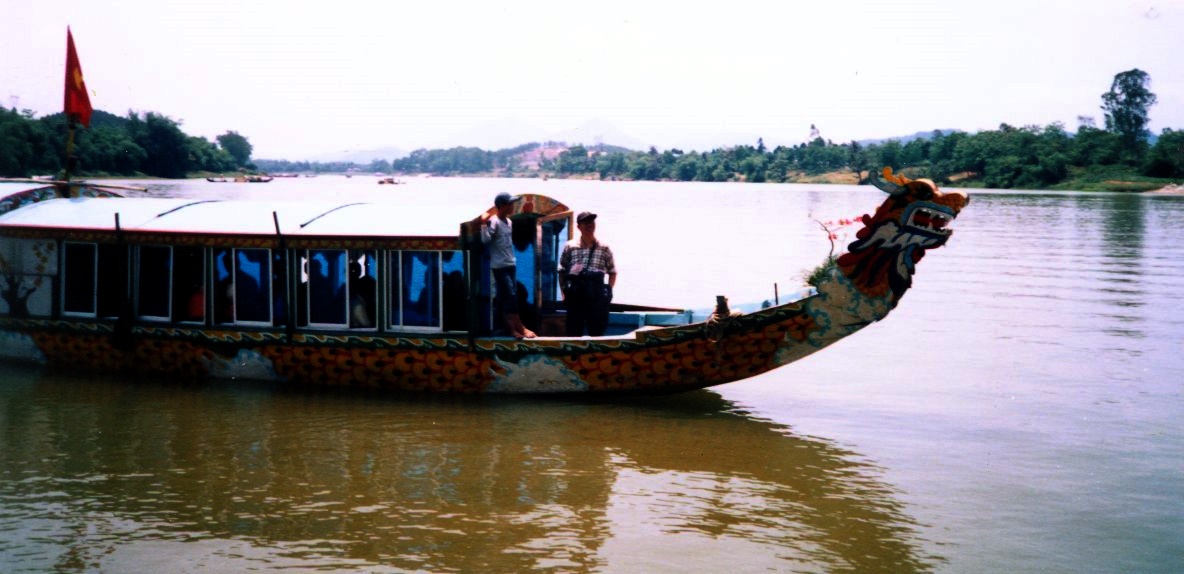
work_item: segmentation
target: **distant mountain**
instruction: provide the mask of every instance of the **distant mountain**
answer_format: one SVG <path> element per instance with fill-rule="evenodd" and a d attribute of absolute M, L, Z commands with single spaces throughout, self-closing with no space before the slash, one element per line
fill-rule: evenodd
<path fill-rule="evenodd" d="M 305 161 L 326 163 L 345 162 L 351 162 L 359 164 L 368 164 L 375 160 L 384 160 L 389 161 L 406 157 L 410 153 L 398 147 L 386 147 L 377 149 L 355 150 L 345 150 L 314 155 L 301 159 Z"/>
<path fill-rule="evenodd" d="M 856 140 L 861 146 L 878 145 L 894 140 L 904 144 L 917 139 L 932 139 L 934 136 L 934 132 L 939 132 L 943 135 L 948 135 L 956 131 L 962 131 L 951 129 L 938 129 L 934 130 L 919 131 L 909 135 L 875 139 Z M 834 142 L 838 144 L 844 142 Z"/>
<path fill-rule="evenodd" d="M 456 147 L 476 147 L 487 151 L 511 148 L 528 142 L 542 142 L 547 140 L 546 130 L 519 118 L 508 117 L 497 120 L 482 123 L 441 138 L 435 145 L 423 146 L 429 149 L 450 149 Z"/>
<path fill-rule="evenodd" d="M 623 132 L 607 121 L 594 119 L 572 129 L 554 133 L 548 137 L 548 141 L 559 141 L 574 145 L 581 144 L 588 146 L 603 144 L 641 151 L 648 149 L 649 145 L 637 138 Z"/>
<path fill-rule="evenodd" d="M 756 146 L 763 137 L 767 149 L 773 149 L 779 145 L 794 146 L 801 142 L 780 141 L 772 138 L 750 133 L 716 131 L 718 132 L 701 132 L 681 135 L 667 144 L 655 146 L 660 152 L 669 149 L 678 149 L 684 152 L 696 151 L 701 153 L 705 153 L 720 149 L 726 149 L 741 146 Z"/>
<path fill-rule="evenodd" d="M 589 147 L 598 144 L 604 144 L 636 150 L 646 150 L 649 146 L 639 139 L 623 132 L 607 121 L 601 120 L 592 120 L 574 128 L 557 132 L 549 131 L 518 118 L 505 118 L 498 120 L 484 123 L 451 135 L 442 139 L 442 143 L 432 147 L 439 149 L 447 149 L 459 146 L 476 147 L 486 150 L 498 150 L 512 148 L 526 143 L 563 142 L 571 145 L 582 144 Z"/>

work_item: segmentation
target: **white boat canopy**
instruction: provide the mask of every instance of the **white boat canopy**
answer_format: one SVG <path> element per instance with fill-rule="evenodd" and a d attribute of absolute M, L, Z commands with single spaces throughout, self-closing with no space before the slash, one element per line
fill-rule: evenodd
<path fill-rule="evenodd" d="M 117 213 L 120 228 L 126 231 L 248 235 L 276 235 L 273 213 L 278 220 L 280 232 L 286 236 L 419 237 L 457 237 L 460 223 L 472 219 L 482 211 L 470 205 L 425 202 L 387 203 L 304 201 L 208 200 L 188 198 L 58 198 L 27 205 L 0 216 L 0 227 L 12 226 L 85 230 L 114 230 Z"/>

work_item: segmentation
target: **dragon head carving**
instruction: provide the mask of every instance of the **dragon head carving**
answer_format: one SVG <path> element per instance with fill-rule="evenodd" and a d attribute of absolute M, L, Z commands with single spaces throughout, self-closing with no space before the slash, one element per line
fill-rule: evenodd
<path fill-rule="evenodd" d="M 901 175 L 893 175 L 891 168 L 885 166 L 882 179 L 873 172 L 871 178 L 873 185 L 890 194 L 873 215 L 862 215 L 863 226 L 856 234 L 856 240 L 849 244 L 848 251 L 839 257 L 837 263 L 840 270 L 863 295 L 870 297 L 888 297 L 894 305 L 911 285 L 916 263 L 923 257 L 926 251 L 944 245 L 952 233 L 949 225 L 969 202 L 968 195 L 960 191 L 943 192 L 929 179 L 911 180 Z"/>

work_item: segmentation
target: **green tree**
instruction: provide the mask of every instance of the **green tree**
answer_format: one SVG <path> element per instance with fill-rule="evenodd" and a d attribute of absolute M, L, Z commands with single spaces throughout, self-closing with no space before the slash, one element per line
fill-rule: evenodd
<path fill-rule="evenodd" d="M 189 137 L 181 131 L 178 123 L 170 118 L 149 111 L 142 120 L 134 113 L 129 114 L 129 130 L 135 143 L 143 149 L 146 155 L 142 165 L 142 170 L 149 175 L 168 178 L 184 178 L 190 167 Z"/>
<path fill-rule="evenodd" d="M 233 131 L 228 131 L 227 133 L 217 136 L 216 140 L 219 146 L 228 153 L 234 160 L 236 167 L 243 167 L 249 165 L 253 149 L 247 138 Z"/>
<path fill-rule="evenodd" d="M 598 172 L 600 179 L 609 179 L 623 175 L 627 171 L 626 154 L 622 152 L 610 152 L 600 154 L 596 157 L 595 164 L 595 170 Z"/>
<path fill-rule="evenodd" d="M 766 175 L 768 167 L 766 155 L 757 153 L 748 156 L 739 163 L 739 171 L 743 176 L 745 181 L 756 183 L 762 183 L 766 181 Z"/>
<path fill-rule="evenodd" d="M 101 172 L 115 174 L 133 174 L 141 170 L 141 165 L 146 156 L 144 150 L 134 142 L 123 127 L 99 126 L 92 122 L 91 128 L 76 132 L 76 140 L 75 153 L 79 160 L 80 168 L 86 172 Z"/>
<path fill-rule="evenodd" d="M 382 159 L 373 159 L 365 169 L 368 171 L 375 173 L 387 173 L 393 170 L 390 161 Z"/>
<path fill-rule="evenodd" d="M 932 142 L 928 139 L 918 137 L 907 142 L 902 148 L 898 160 L 904 166 L 923 166 L 927 164 Z"/>
<path fill-rule="evenodd" d="M 902 146 L 898 140 L 889 140 L 878 147 L 878 161 L 874 162 L 876 166 L 872 169 L 881 169 L 884 167 L 891 167 L 895 170 L 899 170 L 902 166 L 900 159 Z"/>
<path fill-rule="evenodd" d="M 1116 164 L 1120 161 L 1122 154 L 1122 144 L 1117 134 L 1096 128 L 1091 125 L 1084 124 L 1079 127 L 1071 146 L 1071 155 L 1073 163 L 1079 166 L 1104 165 Z"/>
<path fill-rule="evenodd" d="M 1169 128 L 1163 131 L 1155 145 L 1150 151 L 1143 169 L 1144 174 L 1152 177 L 1173 178 L 1184 178 L 1184 131 L 1174 131 Z"/>
<path fill-rule="evenodd" d="M 674 171 L 674 178 L 678 181 L 690 181 L 694 180 L 699 170 L 699 165 L 700 161 L 697 154 L 693 152 L 689 154 L 683 155 L 675 162 Z"/>
<path fill-rule="evenodd" d="M 10 111 L 0 108 L 0 176 L 9 177 L 26 177 L 40 171 L 56 171 L 59 161 L 46 166 L 47 161 L 54 156 L 48 145 L 48 134 L 43 126 L 30 120 L 30 115 L 18 113 L 15 109 Z"/>
<path fill-rule="evenodd" d="M 848 158 L 847 165 L 857 177 L 857 183 L 863 184 L 864 179 L 864 172 L 874 168 L 866 150 L 857 141 L 851 141 L 847 147 Z"/>
<path fill-rule="evenodd" d="M 1134 160 L 1142 156 L 1146 146 L 1147 125 L 1149 121 L 1148 108 L 1157 102 L 1156 95 L 1149 90 L 1150 76 L 1145 72 L 1136 68 L 1115 75 L 1110 90 L 1102 96 L 1103 103 L 1101 107 L 1105 114 L 1106 129 L 1119 135 L 1128 159 Z"/>
<path fill-rule="evenodd" d="M 929 176 L 940 183 L 947 183 L 950 177 L 957 173 L 956 158 L 956 151 L 959 143 L 969 136 L 964 132 L 955 131 L 944 135 L 941 131 L 935 131 L 933 137 L 932 144 L 929 148 L 929 161 L 930 167 Z"/>
<path fill-rule="evenodd" d="M 583 145 L 575 145 L 565 150 L 558 155 L 556 163 L 556 171 L 565 174 L 575 174 L 590 172 L 594 162 L 590 162 L 588 150 Z"/>

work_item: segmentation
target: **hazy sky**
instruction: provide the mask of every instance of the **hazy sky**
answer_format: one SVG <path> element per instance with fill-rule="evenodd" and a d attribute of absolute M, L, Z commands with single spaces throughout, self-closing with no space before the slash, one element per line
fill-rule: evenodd
<path fill-rule="evenodd" d="M 704 2 L 597 1 L 339 0 L 0 0 L 0 104 L 45 115 L 61 110 L 66 26 L 71 26 L 94 107 L 117 114 L 154 111 L 178 120 L 187 133 L 211 138 L 232 129 L 250 139 L 257 158 L 302 158 L 334 150 L 518 144 L 534 133 L 563 133 L 594 121 L 613 126 L 637 144 L 698 149 L 764 140 L 769 146 L 805 142 L 812 122 L 833 142 L 903 135 L 938 128 L 974 130 L 1059 121 L 1075 131 L 1079 115 L 1093 116 L 1102 126 L 1101 98 L 1116 73 L 1137 67 L 1149 73 L 1160 102 L 1151 109 L 1151 130 L 1184 129 L 1184 0 L 792 0 Z M 537 127 L 533 133 L 512 124 Z"/>

